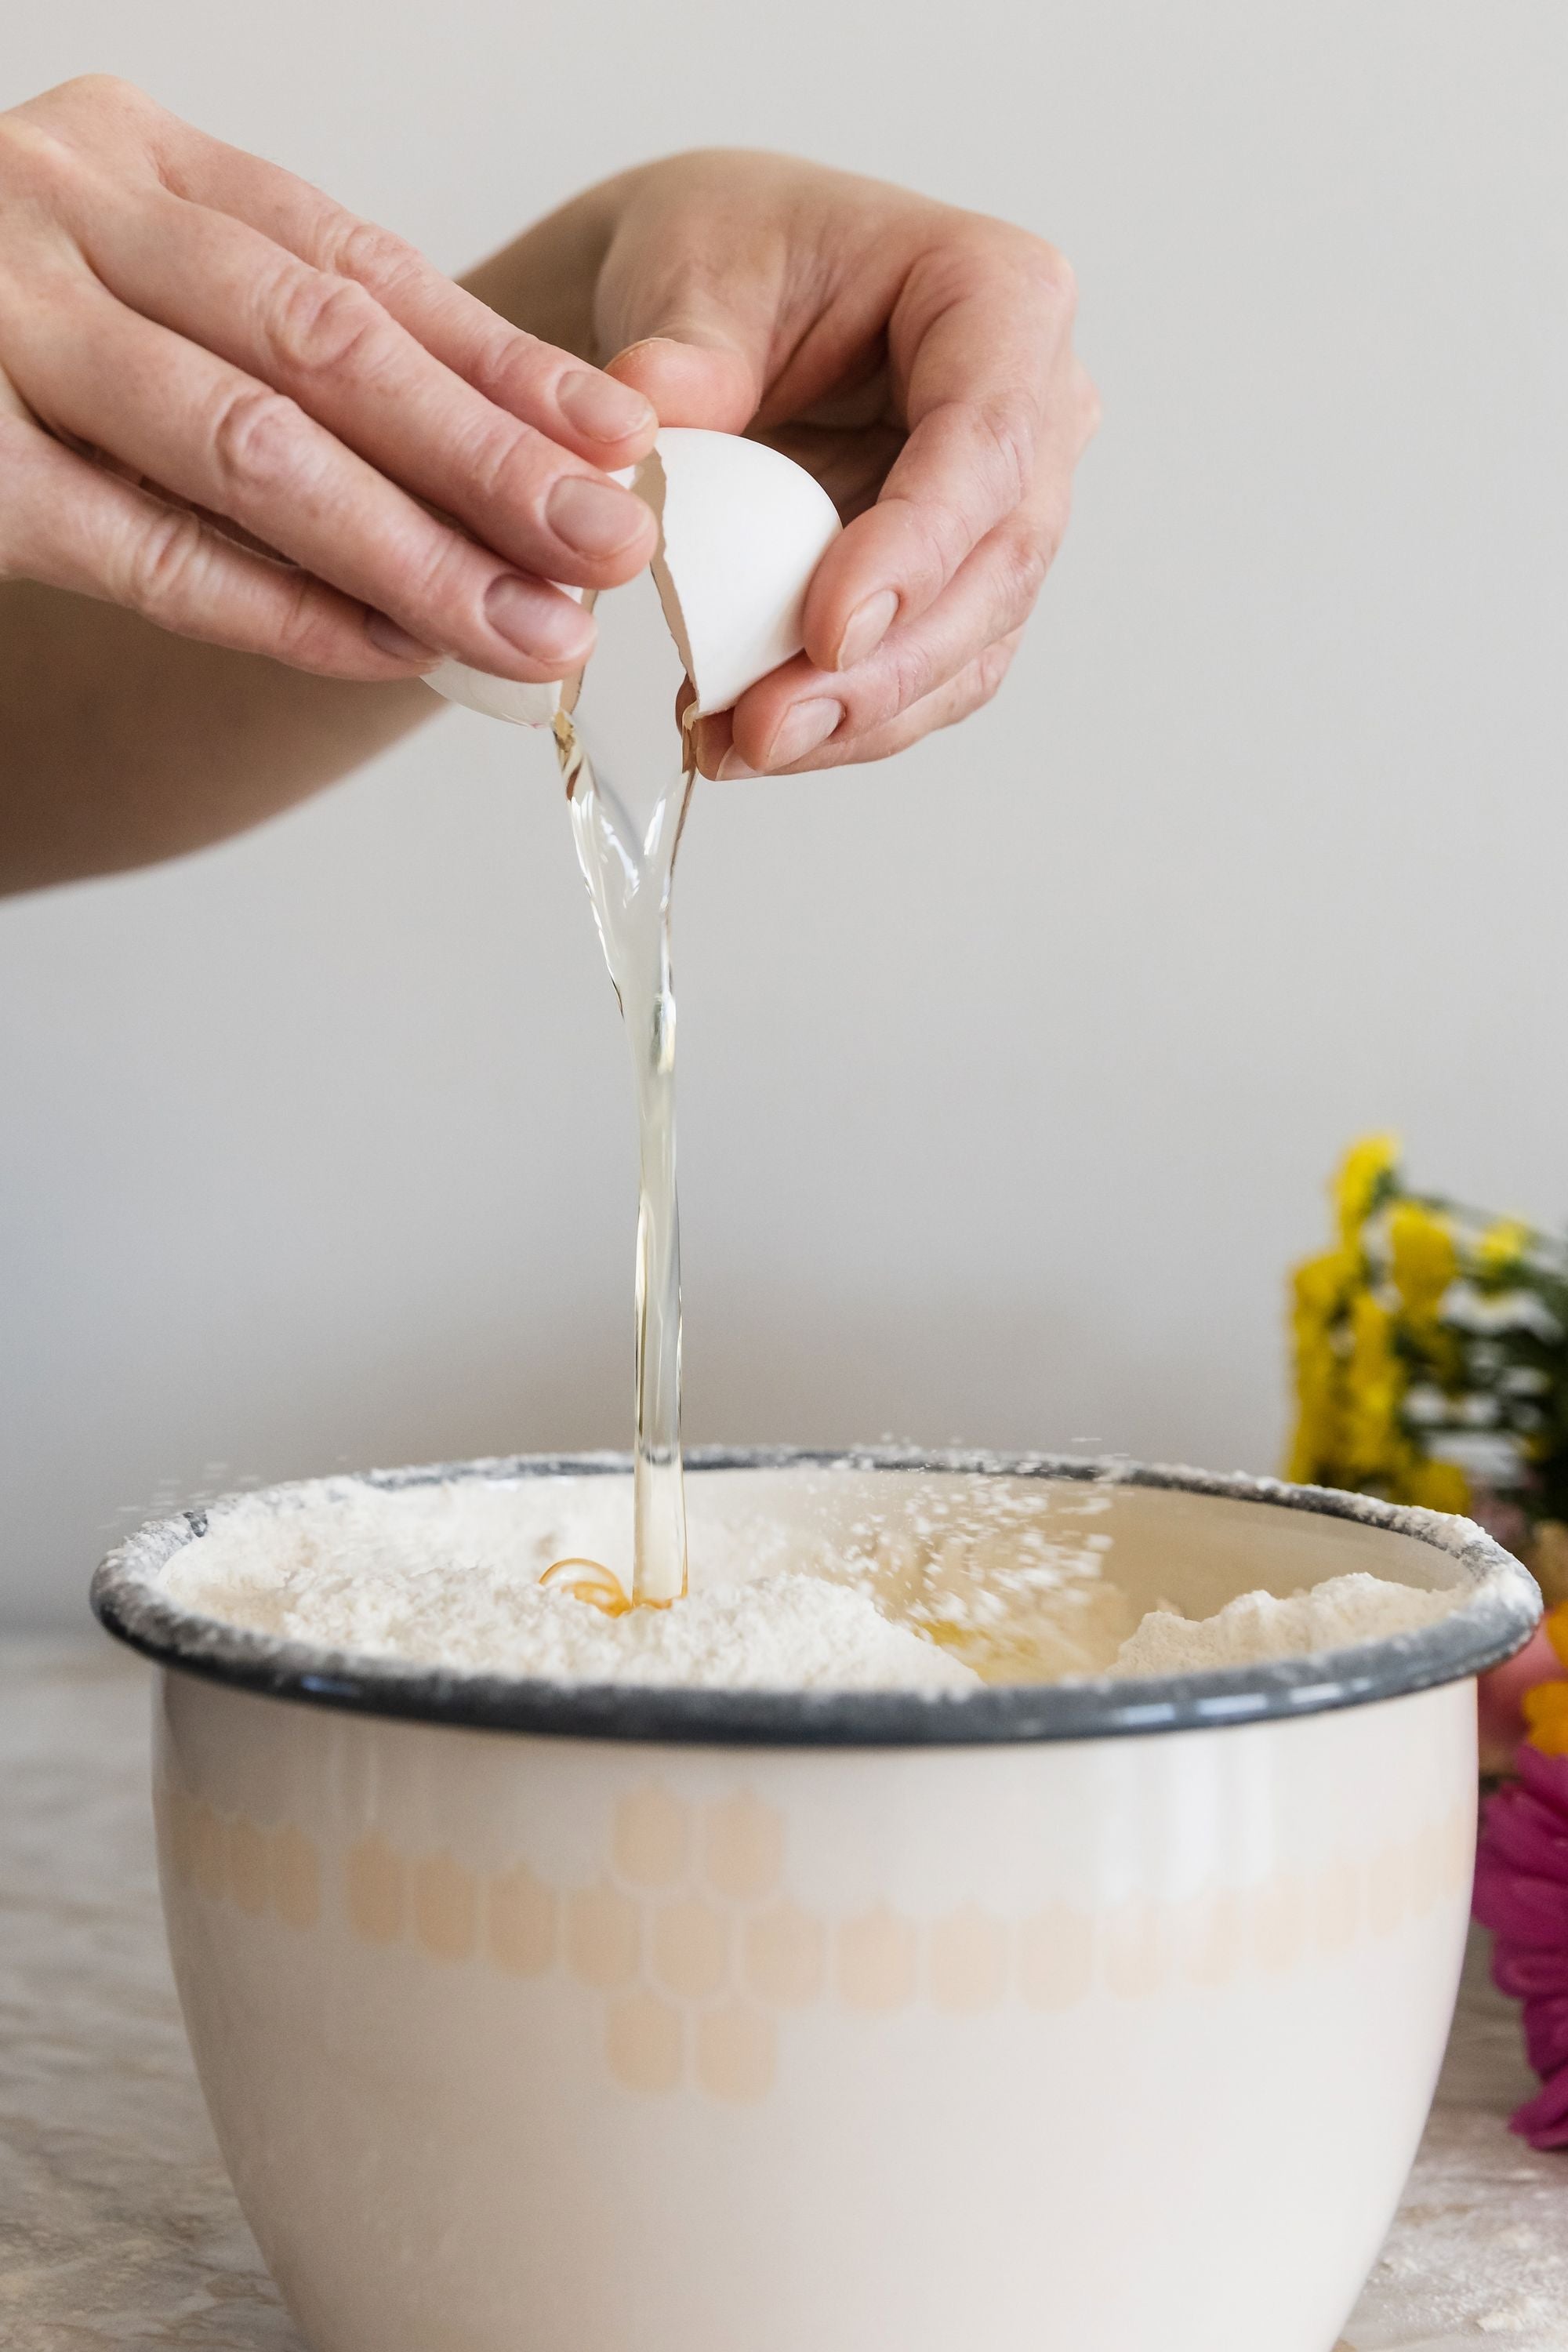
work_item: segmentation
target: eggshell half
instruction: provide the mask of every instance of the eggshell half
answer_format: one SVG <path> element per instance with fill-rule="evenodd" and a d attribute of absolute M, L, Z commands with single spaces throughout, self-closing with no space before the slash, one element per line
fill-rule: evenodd
<path fill-rule="evenodd" d="M 512 723 L 537 727 L 550 725 L 561 702 L 563 681 L 528 684 L 503 679 L 447 659 L 425 676 L 425 682 L 444 698 L 486 716 Z"/>
<path fill-rule="evenodd" d="M 787 457 L 758 442 L 696 428 L 668 427 L 628 480 L 658 518 L 661 536 L 652 566 L 668 625 L 697 693 L 696 711 L 704 714 L 728 709 L 747 688 L 802 649 L 805 596 L 813 572 L 841 528 L 834 504 L 814 477 Z M 549 726 L 563 701 L 574 699 L 575 680 L 526 686 L 446 660 L 426 677 L 436 692 L 487 716 L 529 726 Z"/>
<path fill-rule="evenodd" d="M 741 436 L 672 426 L 661 432 L 652 456 L 639 469 L 638 488 L 653 507 L 662 527 L 653 570 L 671 632 L 697 693 L 698 713 L 729 709 L 750 686 L 802 650 L 805 595 L 815 569 L 842 528 L 834 503 L 811 474 L 775 450 Z"/>

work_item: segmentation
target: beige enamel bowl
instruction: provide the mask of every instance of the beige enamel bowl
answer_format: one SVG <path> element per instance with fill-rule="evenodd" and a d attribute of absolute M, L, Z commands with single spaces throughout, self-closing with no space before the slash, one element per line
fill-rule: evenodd
<path fill-rule="evenodd" d="M 699 1455 L 689 1479 L 695 1559 L 711 1526 L 855 1518 L 923 1479 L 960 1500 L 1009 1480 L 1047 1517 L 1097 1513 L 1110 1571 L 1141 1606 L 1168 1593 L 1198 1615 L 1258 1585 L 1285 1593 L 1354 1569 L 1464 1595 L 1454 1613 L 1417 1633 L 1291 1664 L 1199 1676 L 921 1696 L 589 1691 L 448 1675 L 282 1645 L 173 1610 L 159 1590 L 164 1563 L 208 1523 L 196 1513 L 144 1530 L 100 1571 L 94 1602 L 108 1626 L 160 1661 L 155 1795 L 170 1947 L 202 2084 L 247 2217 L 313 2352 L 1330 2352 L 1390 2221 L 1426 2114 L 1456 1995 L 1475 1839 L 1475 1674 L 1521 1644 L 1539 1609 L 1525 1572 L 1467 1523 L 1267 1484 L 1043 1459 Z M 624 1464 L 545 1459 L 381 1477 L 377 1484 L 625 1475 Z"/>

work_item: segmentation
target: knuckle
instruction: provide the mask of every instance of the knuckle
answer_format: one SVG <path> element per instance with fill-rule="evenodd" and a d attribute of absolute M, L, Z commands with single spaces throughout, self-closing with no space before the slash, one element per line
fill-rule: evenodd
<path fill-rule="evenodd" d="M 183 607 L 189 602 L 196 575 L 205 564 L 207 542 L 204 528 L 195 514 L 184 509 L 170 509 L 150 518 L 126 545 L 115 586 L 119 600 L 153 620 Z"/>
<path fill-rule="evenodd" d="M 385 325 L 385 313 L 363 284 L 301 266 L 289 273 L 274 298 L 269 336 L 278 356 L 297 372 L 310 377 L 334 377 L 361 371 Z"/>
<path fill-rule="evenodd" d="M 906 503 L 906 512 L 913 543 L 907 558 L 910 578 L 923 602 L 943 586 L 967 549 L 973 534 L 971 525 L 956 503 L 934 490 Z"/>
<path fill-rule="evenodd" d="M 887 660 L 867 698 L 867 706 L 856 713 L 856 725 L 861 729 L 886 723 L 924 698 L 933 685 L 933 663 L 930 652 L 917 643 L 901 646 L 895 644 L 889 647 Z"/>
<path fill-rule="evenodd" d="M 276 632 L 275 655 L 296 668 L 326 673 L 342 669 L 344 654 L 343 631 L 339 616 L 323 596 L 318 582 L 303 573 L 289 583 L 284 609 Z"/>
<path fill-rule="evenodd" d="M 8 199 L 47 203 L 78 179 L 81 167 L 68 146 L 47 128 L 19 114 L 0 116 L 0 185 Z"/>
<path fill-rule="evenodd" d="M 1038 415 L 1037 401 L 1018 389 L 989 395 L 975 404 L 975 424 L 982 445 L 997 470 L 1002 494 L 1008 505 L 1017 505 L 1026 497 L 1032 477 Z"/>
<path fill-rule="evenodd" d="M 1032 239 L 1028 274 L 1036 291 L 1069 317 L 1076 314 L 1079 298 L 1079 281 L 1073 264 L 1058 248 L 1042 239 Z"/>
<path fill-rule="evenodd" d="M 546 462 L 548 452 L 542 437 L 524 425 L 482 416 L 461 440 L 456 452 L 464 479 L 472 483 L 484 501 L 513 513 L 535 508 L 555 477 L 556 468 Z"/>
<path fill-rule="evenodd" d="M 137 85 L 121 77 L 107 72 L 90 72 L 69 78 L 48 93 L 48 102 L 65 107 L 110 108 L 121 112 L 136 111 L 145 113 L 154 110 L 153 101 Z"/>
<path fill-rule="evenodd" d="M 1016 641 L 1005 639 L 994 642 L 983 651 L 973 667 L 973 699 L 969 708 L 979 709 L 993 699 L 1010 672 Z"/>
<path fill-rule="evenodd" d="M 432 523 L 427 531 L 399 551 L 396 566 L 400 621 L 412 614 L 425 642 L 446 646 L 458 631 L 482 632 L 480 573 L 475 566 L 484 564 L 477 551 L 458 534 Z"/>
<path fill-rule="evenodd" d="M 1010 242 L 1010 262 L 1024 292 L 1041 307 L 1069 319 L 1076 314 L 1079 296 L 1078 275 L 1066 255 L 1047 239 L 1025 229 L 1010 228 L 1007 233 Z"/>
<path fill-rule="evenodd" d="M 542 373 L 553 369 L 558 357 L 542 340 L 476 305 L 479 317 L 469 321 L 470 337 L 463 369 L 476 389 L 490 401 L 501 403 L 526 395 Z"/>
<path fill-rule="evenodd" d="M 1010 626 L 1028 615 L 1043 589 L 1059 538 L 1048 518 L 1043 530 L 1037 529 L 1006 534 L 1004 543 L 1004 601 Z"/>
<path fill-rule="evenodd" d="M 300 455 L 301 413 L 292 399 L 262 386 L 247 384 L 226 394 L 213 421 L 210 436 L 213 463 L 220 481 L 228 490 L 247 493 L 272 488 L 289 480 L 297 471 Z"/>
<path fill-rule="evenodd" d="M 989 646 L 956 681 L 948 696 L 941 700 L 931 713 L 931 728 L 943 729 L 962 722 L 994 700 L 1011 667 L 1013 646 L 1005 640 Z"/>
<path fill-rule="evenodd" d="M 423 277 L 426 267 L 418 252 L 400 237 L 373 223 L 347 215 L 328 241 L 330 267 L 340 276 L 355 280 L 376 292 L 389 292 Z"/>

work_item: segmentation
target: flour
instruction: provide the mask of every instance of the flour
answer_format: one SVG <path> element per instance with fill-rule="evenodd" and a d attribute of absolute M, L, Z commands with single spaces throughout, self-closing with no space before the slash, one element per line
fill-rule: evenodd
<path fill-rule="evenodd" d="M 185 1610 L 278 1639 L 454 1671 L 597 1683 L 753 1689 L 963 1691 L 988 1682 L 1053 1681 L 1088 1673 L 1135 1675 L 1205 1670 L 1346 1646 L 1431 1624 L 1458 1599 L 1355 1573 L 1285 1600 L 1254 1591 L 1196 1623 L 1164 1606 L 1142 1618 L 1109 1573 L 1103 1535 L 1053 1541 L 1002 1515 L 963 1538 L 943 1515 L 918 1508 L 895 1537 L 858 1521 L 848 1541 L 805 1516 L 795 1522 L 699 1514 L 693 1524 L 691 1596 L 683 1601 L 613 1617 L 539 1578 L 558 1559 L 626 1559 L 633 1538 L 629 1480 L 564 1475 L 516 1481 L 469 1479 L 385 1489 L 342 1478 L 246 1498 L 215 1511 L 205 1534 L 174 1552 L 161 1579 L 166 1598 Z"/>
<path fill-rule="evenodd" d="M 1238 1596 L 1213 1617 L 1194 1622 L 1163 1610 L 1148 1613 L 1119 1651 L 1115 1672 L 1125 1675 L 1171 1675 L 1214 1670 L 1340 1649 L 1416 1630 L 1451 1612 L 1457 1598 L 1452 1593 L 1425 1591 L 1355 1572 L 1281 1599 L 1261 1591 Z"/>
<path fill-rule="evenodd" d="M 575 1497 L 542 1513 L 518 1508 L 517 1490 L 465 1484 L 387 1494 L 348 1482 L 323 1482 L 314 1504 L 283 1510 L 253 1497 L 215 1518 L 205 1538 L 176 1552 L 163 1578 L 167 1597 L 197 1612 L 288 1640 L 447 1668 L 583 1682 L 739 1688 L 955 1690 L 978 1685 L 978 1675 L 911 1628 L 890 1621 L 864 1590 L 797 1570 L 710 1585 L 675 1605 L 613 1617 L 537 1581 L 552 1559 L 605 1538 L 606 1513 L 584 1516 Z M 542 1480 L 536 1499 L 553 1500 Z"/>

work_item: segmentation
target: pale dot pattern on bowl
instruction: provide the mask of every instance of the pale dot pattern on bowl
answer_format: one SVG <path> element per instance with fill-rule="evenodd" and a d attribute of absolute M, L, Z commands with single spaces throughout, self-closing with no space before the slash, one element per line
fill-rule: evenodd
<path fill-rule="evenodd" d="M 211 1898 L 232 1900 L 242 1913 L 258 1919 L 271 1912 L 285 1926 L 303 1931 L 316 1927 L 321 1916 L 322 1889 L 320 1854 L 312 1840 L 292 1823 L 265 1829 L 243 1816 L 224 1817 L 208 1804 L 182 1791 L 169 1792 L 166 1857 L 174 1876 Z"/>
<path fill-rule="evenodd" d="M 1173 1955 L 1173 1920 L 1168 1909 L 1146 1903 L 1118 1905 L 1108 1913 L 1104 1923 L 1106 1979 L 1113 1995 L 1129 2001 L 1154 1996 L 1165 1984 Z"/>
<path fill-rule="evenodd" d="M 1305 1890 L 1298 1878 L 1282 1874 L 1260 1891 L 1254 1906 L 1254 1943 L 1256 1962 L 1264 1974 L 1286 1973 L 1300 1962 L 1307 1945 L 1307 1910 Z"/>
<path fill-rule="evenodd" d="M 849 2008 L 873 2013 L 889 2013 L 906 2007 L 914 1998 L 918 1958 L 915 1925 L 882 1904 L 862 1916 L 841 1924 L 837 1939 L 837 1979 L 840 1997 Z"/>
<path fill-rule="evenodd" d="M 606 2015 L 606 2053 L 611 2072 L 626 2089 L 647 2094 L 668 2094 L 679 2088 L 685 2067 L 684 2021 L 680 2009 L 651 1993 L 641 1990 L 611 2001 Z"/>
<path fill-rule="evenodd" d="M 377 1833 L 373 1832 L 351 1849 L 345 1860 L 345 1886 L 349 1916 L 353 1931 L 361 1939 L 373 1944 L 391 1944 L 402 1937 L 407 1907 L 406 1869 L 397 1853 Z"/>
<path fill-rule="evenodd" d="M 631 1885 L 654 1889 L 668 1888 L 680 1881 L 686 1871 L 689 1834 L 687 1809 L 662 1788 L 646 1788 L 622 1800 L 616 1809 L 614 1826 L 614 1861 L 618 1875 Z"/>
<path fill-rule="evenodd" d="M 702 2011 L 696 2023 L 696 2069 L 699 2084 L 713 2097 L 737 2104 L 757 2104 L 766 2097 L 773 2086 L 777 2059 L 776 2032 L 773 2021 L 759 2011 L 737 2003 Z"/>
<path fill-rule="evenodd" d="M 823 1923 L 787 1900 L 780 1900 L 748 1919 L 743 1929 L 743 1977 L 748 1990 L 766 2006 L 789 2009 L 808 2005 L 821 1997 L 825 1977 L 826 1936 Z"/>
<path fill-rule="evenodd" d="M 1026 2006 L 1045 2012 L 1068 2010 L 1088 1996 L 1094 1978 L 1093 1923 L 1085 1912 L 1059 1901 L 1022 1925 L 1019 1934 L 1018 1969 L 1020 1996 Z"/>
<path fill-rule="evenodd" d="M 1284 1977 L 1315 1958 L 1339 1958 L 1364 1937 L 1382 1937 L 1467 1889 L 1474 1815 L 1465 1804 L 1368 1858 L 1334 1857 L 1312 1876 L 1284 1874 L 1247 1886 L 1216 1885 L 1184 1901 L 1112 1905 L 1097 1913 L 1061 1899 L 1012 1920 L 969 1902 L 933 1917 L 908 1916 L 883 1899 L 834 1917 L 805 1908 L 787 1888 L 787 1829 L 783 1816 L 744 1788 L 705 1805 L 652 1781 L 629 1790 L 610 1807 L 603 1875 L 590 1885 L 555 1886 L 521 1860 L 485 1874 L 444 1850 L 404 1854 L 376 1828 L 350 1843 L 330 1872 L 315 1842 L 296 1824 L 264 1826 L 166 1783 L 160 1795 L 166 1864 L 175 1879 L 264 1929 L 268 1918 L 295 1932 L 318 1927 L 331 1885 L 350 1934 L 364 1947 L 416 1952 L 442 1970 L 481 1965 L 518 1980 L 564 1979 L 600 2001 L 606 2070 L 628 2095 L 658 2097 L 688 2090 L 742 2108 L 766 2100 L 780 2071 L 780 2028 L 790 2016 L 825 2003 L 869 2030 L 921 2003 L 959 2025 L 1011 2003 L 1039 2012 L 1068 2011 L 1099 1990 L 1118 2000 L 1141 2001 L 1179 1984 L 1197 1994 L 1217 1992 L 1241 1976 Z"/>
<path fill-rule="evenodd" d="M 567 1954 L 571 1971 L 584 1986 L 600 1990 L 620 1989 L 632 1983 L 638 1973 L 641 1944 L 641 1916 L 635 1900 L 607 1882 L 570 1896 L 567 1918 Z"/>
<path fill-rule="evenodd" d="M 487 1950 L 491 1959 L 506 1972 L 528 1979 L 547 1975 L 555 1963 L 560 1939 L 560 1897 L 523 1864 L 519 1864 L 497 1875 L 489 1884 L 487 1915 Z"/>
<path fill-rule="evenodd" d="M 478 1942 L 479 1884 L 476 1876 L 445 1853 L 425 1857 L 416 1864 L 413 1877 L 413 1908 L 416 1941 L 432 1958 L 448 1962 L 463 1961 L 472 1956 Z"/>
<path fill-rule="evenodd" d="M 706 1878 L 718 1893 L 737 1902 L 749 1903 L 760 1900 L 779 1885 L 784 1868 L 784 1826 L 775 1811 L 744 1792 L 709 1810 L 704 1829 L 704 1863 Z"/>
<path fill-rule="evenodd" d="M 687 2000 L 700 2000 L 713 1996 L 725 1985 L 729 1969 L 730 1924 L 725 1915 L 699 1898 L 683 1897 L 658 1907 L 653 1919 L 653 1975 L 666 1990 Z"/>
<path fill-rule="evenodd" d="M 1005 1931 L 998 1922 L 973 1906 L 932 1923 L 928 1937 L 928 1966 L 931 1998 L 938 2010 L 955 2014 L 973 2014 L 996 2007 L 1004 1993 L 1006 1957 Z"/>
<path fill-rule="evenodd" d="M 1328 1956 L 1337 1956 L 1352 1948 L 1361 1923 L 1361 1892 L 1357 1873 L 1347 1861 L 1341 1861 L 1330 1865 L 1318 1880 L 1314 1920 L 1315 1936 L 1319 1948 Z M 1441 1866 L 1434 1883 L 1436 1895 L 1442 1894 L 1446 1874 L 1446 1862 L 1440 1838 L 1436 1845 Z"/>
<path fill-rule="evenodd" d="M 319 1923 L 321 1908 L 321 1882 L 320 1858 L 314 1843 L 299 1827 L 287 1823 L 272 1833 L 268 1861 L 268 1882 L 272 1906 L 285 1925 L 298 1930 L 309 1930 Z"/>

